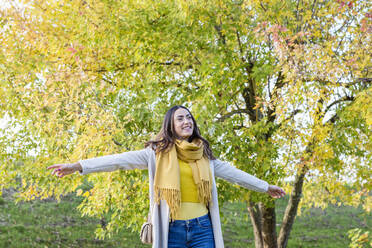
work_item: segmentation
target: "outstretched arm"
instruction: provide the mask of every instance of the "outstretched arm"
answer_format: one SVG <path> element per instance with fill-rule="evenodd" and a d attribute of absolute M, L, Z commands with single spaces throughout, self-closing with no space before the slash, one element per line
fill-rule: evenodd
<path fill-rule="evenodd" d="M 271 196 L 275 198 L 279 198 L 285 195 L 285 192 L 280 187 L 268 184 L 267 182 L 249 174 L 241 170 L 240 170 L 226 162 L 221 161 L 217 159 L 214 162 L 215 168 L 214 166 L 215 175 L 232 183 L 235 183 L 241 186 L 251 190 L 267 193 Z"/>
<path fill-rule="evenodd" d="M 126 152 L 119 154 L 110 155 L 94 158 L 83 160 L 73 164 L 58 164 L 48 167 L 48 169 L 53 169 L 52 174 L 61 177 L 79 171 L 82 175 L 95 172 L 107 172 L 114 171 L 119 169 L 123 170 L 140 169 L 147 169 L 148 160 L 150 151 L 149 152 L 149 148 L 141 150 Z"/>

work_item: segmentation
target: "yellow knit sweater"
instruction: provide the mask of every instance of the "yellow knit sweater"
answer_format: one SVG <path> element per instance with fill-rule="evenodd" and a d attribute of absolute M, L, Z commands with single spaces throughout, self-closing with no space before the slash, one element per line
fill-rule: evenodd
<path fill-rule="evenodd" d="M 208 210 L 204 204 L 199 202 L 198 196 L 197 187 L 194 181 L 191 168 L 188 163 L 181 160 L 178 160 L 180 168 L 180 177 L 181 199 L 181 207 L 178 214 L 176 219 L 181 220 L 186 220 L 196 218 L 204 215 L 208 213 Z"/>

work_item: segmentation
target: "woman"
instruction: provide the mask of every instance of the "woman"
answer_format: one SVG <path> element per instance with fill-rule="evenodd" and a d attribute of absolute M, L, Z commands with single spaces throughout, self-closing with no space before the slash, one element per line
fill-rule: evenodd
<path fill-rule="evenodd" d="M 148 169 L 150 190 L 150 208 L 153 226 L 153 248 L 199 247 L 208 248 L 213 247 L 220 248 L 224 247 L 219 214 L 217 191 L 214 176 L 222 178 L 230 182 L 258 192 L 265 192 L 276 198 L 284 197 L 285 193 L 280 187 L 272 185 L 219 160 L 214 157 L 207 141 L 201 136 L 195 120 L 191 113 L 185 106 L 173 106 L 166 114 L 160 131 L 155 139 L 146 143 L 146 149 L 84 160 L 71 164 L 57 164 L 47 168 L 53 170 L 52 174 L 61 177 L 78 171 L 83 174 L 106 171 L 137 169 Z"/>

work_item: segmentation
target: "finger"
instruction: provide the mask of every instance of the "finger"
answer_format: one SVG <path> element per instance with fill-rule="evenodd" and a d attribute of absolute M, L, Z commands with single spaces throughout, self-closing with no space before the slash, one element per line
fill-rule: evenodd
<path fill-rule="evenodd" d="M 274 192 L 275 192 L 275 194 L 278 198 L 282 197 L 284 192 L 281 188 L 277 188 Z"/>
<path fill-rule="evenodd" d="M 61 173 L 62 168 L 58 168 L 54 170 L 56 174 L 57 172 L 57 174 Z"/>
<path fill-rule="evenodd" d="M 61 167 L 61 164 L 57 164 L 47 167 L 47 169 L 52 169 Z"/>
<path fill-rule="evenodd" d="M 281 195 L 280 191 L 277 191 L 275 192 L 276 198 L 280 198 L 281 196 Z"/>
<path fill-rule="evenodd" d="M 58 176 L 61 172 L 61 168 L 59 168 L 54 170 L 53 169 L 52 175 L 57 175 Z"/>
<path fill-rule="evenodd" d="M 63 175 L 67 172 L 65 172 L 65 168 L 61 168 L 57 170 L 57 171 L 59 175 Z"/>
<path fill-rule="evenodd" d="M 278 197 L 276 193 L 275 192 L 274 190 L 273 193 L 272 191 L 270 195 L 274 198 L 277 198 Z"/>
<path fill-rule="evenodd" d="M 58 171 L 58 177 L 60 177 L 60 178 L 70 174 L 69 171 L 68 171 L 61 169 L 62 170 Z"/>
<path fill-rule="evenodd" d="M 59 174 L 59 178 L 61 178 L 67 175 L 69 173 L 64 172 L 66 171 L 61 171 Z"/>

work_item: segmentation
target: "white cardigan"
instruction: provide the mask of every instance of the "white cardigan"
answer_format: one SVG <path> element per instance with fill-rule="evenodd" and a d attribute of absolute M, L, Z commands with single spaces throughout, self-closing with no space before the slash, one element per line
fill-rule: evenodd
<path fill-rule="evenodd" d="M 153 248 L 167 248 L 168 244 L 169 208 L 166 202 L 162 199 L 159 205 L 153 204 L 154 200 L 154 179 L 156 167 L 155 164 L 155 152 L 149 147 L 142 150 L 126 152 L 120 154 L 110 155 L 94 158 L 79 161 L 82 167 L 81 175 L 96 172 L 108 172 L 120 169 L 124 170 L 139 169 L 148 169 L 149 179 L 149 188 L 150 206 L 154 206 L 151 208 L 153 228 Z M 268 183 L 253 176 L 232 166 L 228 163 L 217 159 L 209 161 L 213 178 L 212 195 L 212 205 L 209 210 L 212 224 L 215 243 L 215 248 L 223 248 L 224 244 L 222 234 L 218 203 L 218 198 L 216 185 L 214 177 L 216 176 L 224 179 L 232 183 L 235 183 L 245 188 L 260 192 L 267 192 L 268 188 Z"/>

